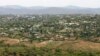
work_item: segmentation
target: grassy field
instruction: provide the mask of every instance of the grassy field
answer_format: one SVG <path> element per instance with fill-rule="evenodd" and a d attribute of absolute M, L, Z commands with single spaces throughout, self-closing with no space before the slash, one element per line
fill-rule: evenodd
<path fill-rule="evenodd" d="M 33 41 L 33 43 L 27 42 L 21 42 L 17 40 L 19 39 L 12 39 L 8 38 L 8 40 L 6 37 L 6 41 L 4 38 L 2 42 L 0 42 L 0 56 L 100 56 L 100 43 L 96 43 L 84 40 L 78 40 L 70 41 L 72 40 L 58 41 L 52 41 L 52 40 L 40 42 Z"/>

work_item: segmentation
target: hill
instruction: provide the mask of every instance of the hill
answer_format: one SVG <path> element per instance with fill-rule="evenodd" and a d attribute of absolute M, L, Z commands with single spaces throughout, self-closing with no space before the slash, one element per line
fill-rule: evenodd
<path fill-rule="evenodd" d="M 38 6 L 30 7 L 26 7 L 14 5 L 10 5 L 6 6 L 1 6 L 0 9 L 0 14 L 100 14 L 100 8 L 87 8 L 75 6 L 59 7 L 44 7 Z"/>

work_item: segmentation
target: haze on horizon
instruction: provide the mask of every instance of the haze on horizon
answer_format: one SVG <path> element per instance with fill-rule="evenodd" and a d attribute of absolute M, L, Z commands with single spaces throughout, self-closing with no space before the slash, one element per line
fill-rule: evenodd
<path fill-rule="evenodd" d="M 91 8 L 100 8 L 100 0 L 0 0 L 0 6 L 5 6 L 12 5 L 16 5 L 28 7 L 35 6 L 40 6 L 53 7 L 63 7 L 71 5 L 74 6 L 86 7 Z"/>

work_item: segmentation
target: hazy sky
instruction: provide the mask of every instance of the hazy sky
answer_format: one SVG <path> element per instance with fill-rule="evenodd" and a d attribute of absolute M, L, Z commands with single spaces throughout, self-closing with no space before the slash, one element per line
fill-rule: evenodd
<path fill-rule="evenodd" d="M 62 7 L 71 5 L 75 6 L 88 7 L 100 7 L 100 0 L 0 0 L 0 6 L 11 5 L 15 5 L 28 6 L 28 7 L 33 6 L 44 6 L 53 7 L 51 6 L 56 7 Z"/>

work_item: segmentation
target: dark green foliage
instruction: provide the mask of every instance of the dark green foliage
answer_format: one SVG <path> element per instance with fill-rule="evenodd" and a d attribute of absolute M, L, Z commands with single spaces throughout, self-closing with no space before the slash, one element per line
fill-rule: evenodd
<path fill-rule="evenodd" d="M 26 48 L 28 47 L 5 47 L 1 49 L 0 47 L 1 52 L 0 50 L 0 56 L 99 56 L 100 54 L 100 52 L 98 51 L 77 51 L 70 49 L 72 50 L 64 50 L 57 48 L 55 49 L 43 47 L 41 48 L 34 47 L 28 48 L 30 47 Z"/>

